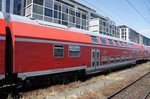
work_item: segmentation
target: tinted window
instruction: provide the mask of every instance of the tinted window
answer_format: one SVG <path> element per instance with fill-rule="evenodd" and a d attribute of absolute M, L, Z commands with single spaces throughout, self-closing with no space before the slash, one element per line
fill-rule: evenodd
<path fill-rule="evenodd" d="M 112 40 L 110 39 L 108 39 L 110 45 L 114 45 Z"/>
<path fill-rule="evenodd" d="M 123 55 L 121 58 L 122 61 L 125 61 L 125 57 Z"/>
<path fill-rule="evenodd" d="M 119 45 L 118 41 L 115 41 L 116 46 L 120 46 Z"/>
<path fill-rule="evenodd" d="M 121 46 L 124 46 L 124 44 L 120 41 Z"/>
<path fill-rule="evenodd" d="M 108 57 L 107 56 L 103 56 L 102 59 L 102 64 L 107 64 L 108 62 Z"/>
<path fill-rule="evenodd" d="M 51 8 L 53 7 L 53 0 L 45 0 L 45 6 Z"/>
<path fill-rule="evenodd" d="M 114 63 L 115 58 L 113 57 L 115 56 L 111 56 L 110 59 L 110 63 Z"/>
<path fill-rule="evenodd" d="M 124 44 L 127 48 L 127 43 L 124 42 Z"/>
<path fill-rule="evenodd" d="M 94 43 L 98 43 L 98 41 L 97 37 L 93 36 L 91 36 L 91 41 Z"/>
<path fill-rule="evenodd" d="M 103 44 L 107 44 L 106 41 L 106 39 L 104 38 L 100 38 L 100 39 L 102 43 Z"/>
<path fill-rule="evenodd" d="M 64 46 L 62 45 L 54 45 L 54 57 L 63 57 L 64 55 Z"/>
<path fill-rule="evenodd" d="M 43 0 L 33 0 L 33 3 L 40 4 L 38 5 L 43 5 Z"/>
<path fill-rule="evenodd" d="M 53 15 L 53 10 L 45 8 L 45 14 L 44 12 L 45 16 L 49 16 L 52 17 Z"/>
<path fill-rule="evenodd" d="M 72 46 L 69 46 L 69 56 L 72 57 L 79 57 L 80 55 L 80 46 L 74 46 L 76 45 Z"/>
<path fill-rule="evenodd" d="M 69 12 L 69 14 L 73 15 L 74 17 L 75 15 L 75 11 L 72 9 L 70 9 Z"/>
<path fill-rule="evenodd" d="M 38 14 L 43 15 L 43 7 L 42 7 L 38 5 L 35 5 L 34 3 L 33 8 L 33 13 L 37 13 Z"/>
<path fill-rule="evenodd" d="M 116 56 L 116 62 L 120 62 L 120 56 Z"/>

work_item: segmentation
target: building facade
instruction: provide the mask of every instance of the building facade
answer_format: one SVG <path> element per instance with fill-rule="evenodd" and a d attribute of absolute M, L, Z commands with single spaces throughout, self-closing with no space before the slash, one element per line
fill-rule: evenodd
<path fill-rule="evenodd" d="M 141 44 L 150 46 L 150 38 L 147 38 L 147 37 L 140 34 L 139 37 L 140 35 L 139 39 L 140 37 L 139 42 Z"/>
<path fill-rule="evenodd" d="M 119 32 L 119 28 L 117 27 L 115 22 L 106 17 L 101 17 L 103 16 L 100 17 L 91 19 L 89 22 L 89 30 L 93 32 L 98 34 L 102 34 L 111 36 L 119 38 L 120 34 Z"/>
<path fill-rule="evenodd" d="M 76 0 L 26 0 L 25 12 L 25 16 L 28 17 L 37 19 L 46 21 L 60 24 L 72 27 L 74 27 L 82 29 L 88 30 L 89 22 L 90 17 L 89 16 L 91 12 L 95 12 L 96 11 L 92 9 L 75 1 Z"/>
<path fill-rule="evenodd" d="M 119 26 L 120 36 L 120 38 L 125 40 L 137 43 L 144 45 L 146 45 L 150 46 L 150 38 L 148 38 L 139 33 L 127 26 L 123 25 L 121 26 Z"/>
<path fill-rule="evenodd" d="M 137 43 L 139 43 L 139 38 L 140 40 L 139 36 L 140 38 L 139 34 L 140 33 L 138 33 L 134 30 L 124 25 L 120 26 L 119 25 L 120 37 L 120 38 L 125 40 Z"/>
<path fill-rule="evenodd" d="M 22 15 L 23 17 L 24 13 L 24 4 L 25 0 L 0 0 L 0 11 L 13 14 Z"/>
<path fill-rule="evenodd" d="M 2 2 L 0 6 L 1 11 L 9 13 L 11 13 L 28 17 L 36 19 L 50 22 L 60 24 L 65 25 L 69 27 L 75 27 L 80 29 L 89 30 L 95 33 L 103 34 L 116 37 L 119 37 L 118 27 L 116 26 L 115 22 L 106 17 L 102 16 L 97 14 L 96 11 L 80 3 L 75 0 L 0 0 L 0 2 Z M 97 28 L 96 26 L 97 24 Z"/>

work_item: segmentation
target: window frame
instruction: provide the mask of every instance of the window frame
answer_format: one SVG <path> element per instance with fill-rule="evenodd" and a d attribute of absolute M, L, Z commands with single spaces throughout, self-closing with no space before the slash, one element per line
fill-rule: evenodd
<path fill-rule="evenodd" d="M 64 51 L 65 53 L 64 49 L 66 49 L 64 47 L 65 46 L 61 44 L 54 44 L 53 47 L 53 57 L 56 58 L 64 58 L 64 53 L 65 55 Z M 63 46 L 63 52 L 63 56 L 55 56 L 55 47 L 56 45 L 59 46 Z"/>
<path fill-rule="evenodd" d="M 106 56 L 102 56 L 102 58 L 101 62 L 103 66 L 104 65 L 108 64 L 108 57 Z M 105 60 L 102 60 L 104 59 L 105 57 Z M 106 63 L 103 63 L 104 62 Z"/>
<path fill-rule="evenodd" d="M 109 45 L 114 46 L 114 44 L 112 39 L 108 39 Z M 110 43 L 111 40 L 112 43 Z"/>
<path fill-rule="evenodd" d="M 106 38 L 104 38 L 100 37 L 101 43 L 104 45 L 108 45 L 107 44 Z M 105 40 L 105 44 L 101 41 L 103 41 Z M 102 40 L 102 39 L 103 39 L 104 40 Z"/>
<path fill-rule="evenodd" d="M 116 40 L 114 40 L 116 46 L 119 46 L 119 42 Z"/>
<path fill-rule="evenodd" d="M 116 58 L 116 63 L 121 61 L 121 57 L 119 56 L 114 57 Z"/>
<path fill-rule="evenodd" d="M 77 58 L 75 57 L 80 57 L 81 55 L 81 46 L 77 45 L 68 45 L 68 57 Z M 70 48 L 69 47 L 72 46 L 78 46 L 79 48 L 79 56 L 70 56 Z"/>
<path fill-rule="evenodd" d="M 115 56 L 110 56 L 109 59 L 110 64 L 113 63 L 115 63 Z M 112 63 L 111 58 L 114 58 Z"/>
<path fill-rule="evenodd" d="M 90 34 L 90 39 L 92 43 L 98 44 L 99 42 L 97 36 L 91 36 Z M 96 39 L 97 41 L 98 42 L 93 42 L 92 38 Z"/>

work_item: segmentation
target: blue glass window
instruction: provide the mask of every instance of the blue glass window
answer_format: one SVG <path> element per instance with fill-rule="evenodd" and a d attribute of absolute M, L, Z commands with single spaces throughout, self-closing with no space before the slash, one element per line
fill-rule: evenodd
<path fill-rule="evenodd" d="M 45 8 L 45 12 L 44 15 L 47 16 L 52 17 L 53 15 L 53 10 Z"/>
<path fill-rule="evenodd" d="M 123 47 L 124 46 L 123 42 L 120 41 L 121 46 Z"/>
<path fill-rule="evenodd" d="M 108 39 L 110 45 L 114 45 L 112 40 L 110 39 Z"/>
<path fill-rule="evenodd" d="M 98 43 L 98 41 L 97 37 L 93 36 L 90 37 L 92 42 L 94 43 Z"/>
<path fill-rule="evenodd" d="M 103 44 L 107 44 L 106 41 L 106 39 L 104 38 L 100 38 L 100 39 L 102 43 Z"/>
<path fill-rule="evenodd" d="M 56 11 L 54 11 L 54 18 L 58 18 L 58 12 Z"/>
<path fill-rule="evenodd" d="M 120 46 L 119 45 L 118 41 L 115 41 L 116 46 Z"/>

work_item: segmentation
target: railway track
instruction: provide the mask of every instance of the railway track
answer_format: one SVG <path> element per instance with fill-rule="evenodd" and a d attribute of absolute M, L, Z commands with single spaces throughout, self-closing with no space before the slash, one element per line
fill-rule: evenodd
<path fill-rule="evenodd" d="M 150 82 L 150 72 L 147 73 L 133 82 L 128 85 L 115 93 L 108 97 L 106 98 L 109 99 L 118 99 L 122 98 L 127 99 L 134 99 L 132 98 L 137 99 L 146 99 L 150 98 L 150 84 L 147 82 Z"/>
<path fill-rule="evenodd" d="M 147 99 L 150 98 L 150 90 L 143 98 L 143 99 Z"/>

